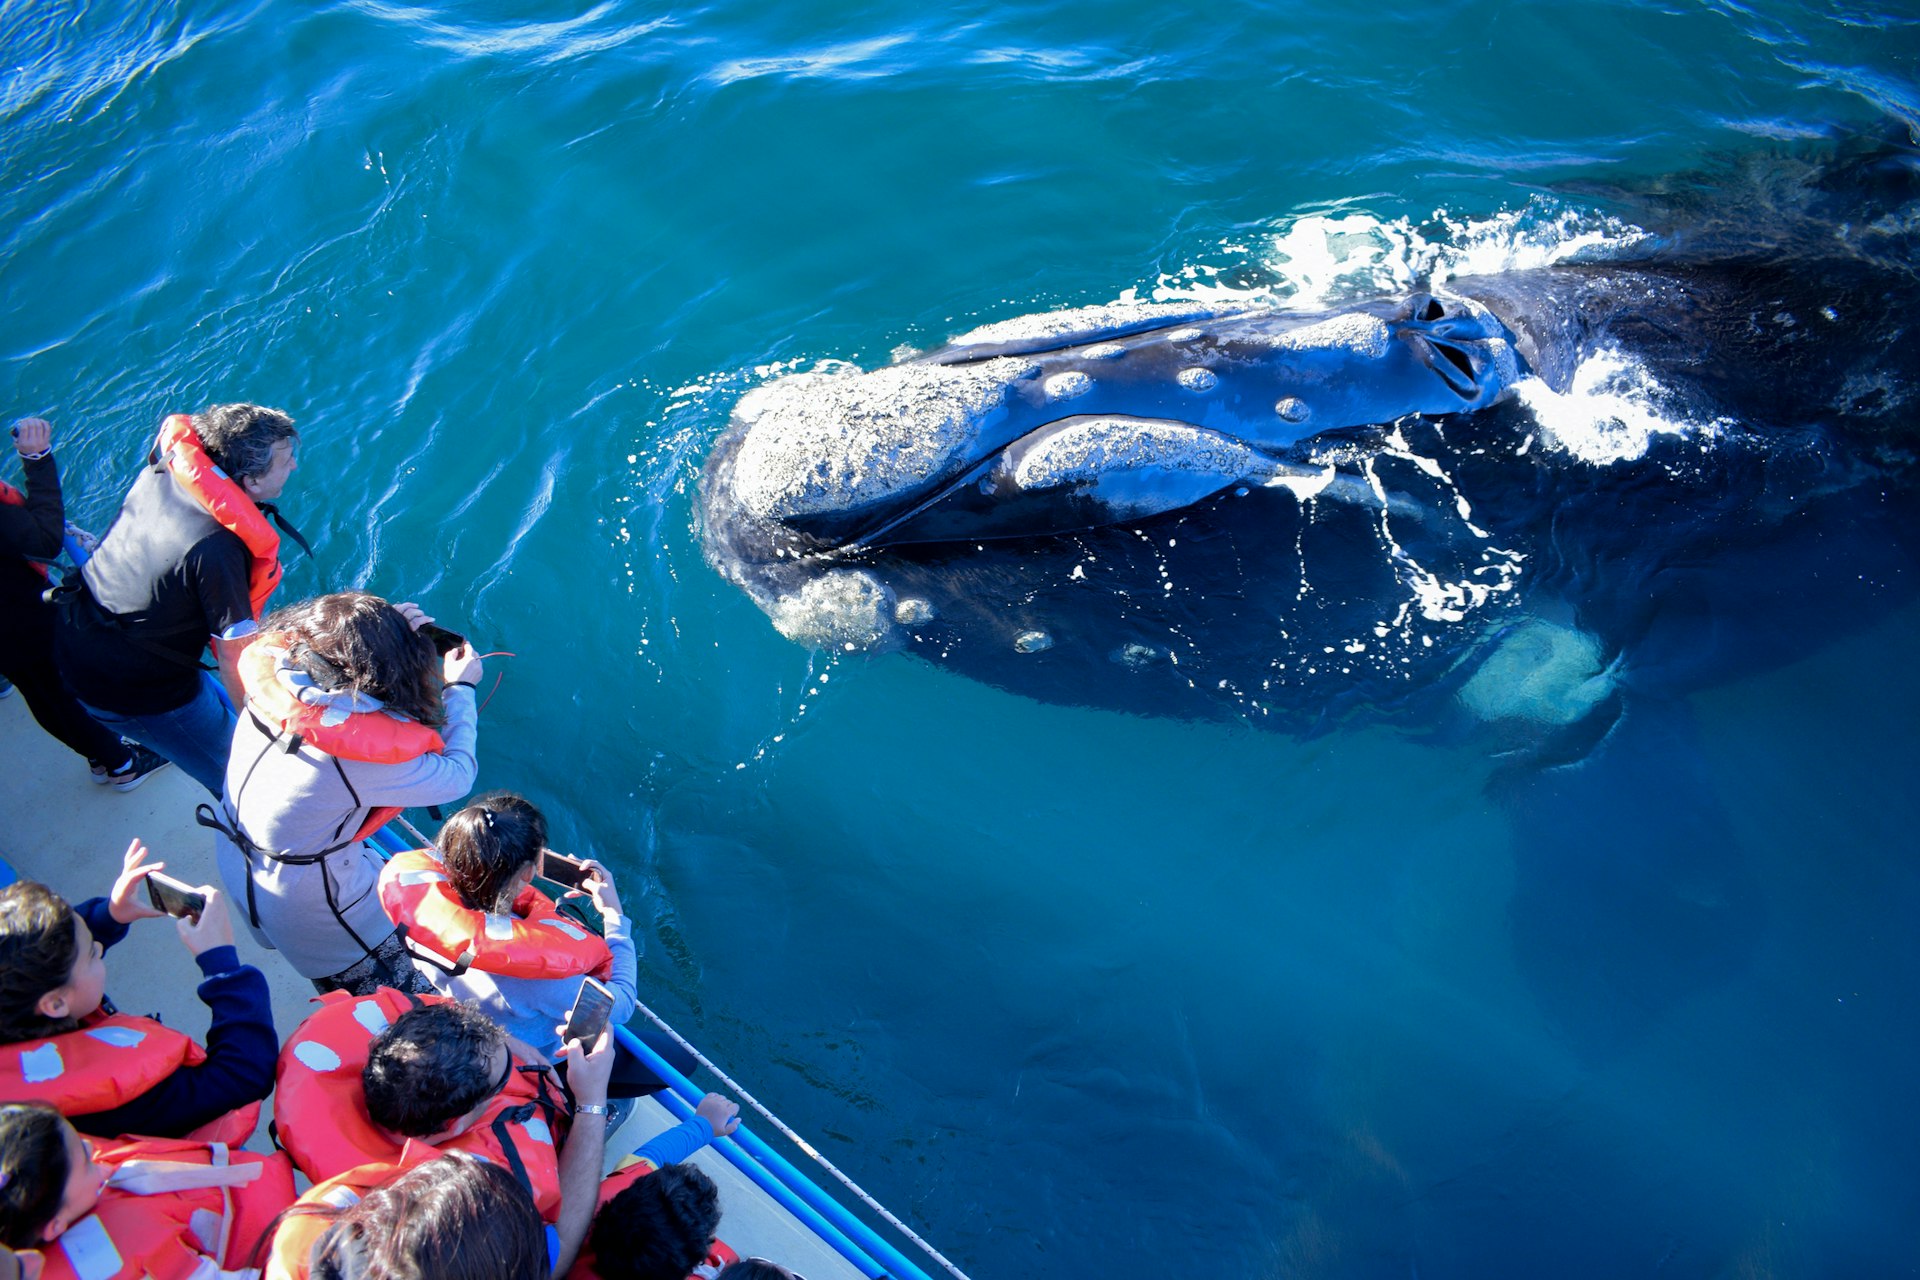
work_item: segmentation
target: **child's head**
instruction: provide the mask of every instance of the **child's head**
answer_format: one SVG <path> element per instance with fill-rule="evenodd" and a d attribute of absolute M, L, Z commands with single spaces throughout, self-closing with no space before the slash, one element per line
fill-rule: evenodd
<path fill-rule="evenodd" d="M 72 1030 L 80 1020 L 100 1008 L 104 994 L 105 974 L 104 949 L 93 939 L 90 929 L 65 900 L 39 883 L 24 880 L 0 890 L 0 1044 L 35 1039 Z"/>
<path fill-rule="evenodd" d="M 547 840 L 547 825 L 540 811 L 521 796 L 503 792 L 483 796 L 450 817 L 437 836 L 437 848 L 452 887 L 468 908 L 506 915 L 515 900 L 532 878 Z"/>
<path fill-rule="evenodd" d="M 0 1103 L 0 1243 L 11 1249 L 34 1248 L 53 1240 L 94 1209 L 109 1171 L 94 1162 L 92 1147 L 55 1109 L 38 1103 Z"/>
<path fill-rule="evenodd" d="M 642 1177 L 610 1200 L 595 1217 L 591 1235 L 597 1273 L 608 1280 L 677 1280 L 688 1275 L 708 1253 L 721 1217 L 717 1186 L 696 1165 L 673 1163 Z"/>

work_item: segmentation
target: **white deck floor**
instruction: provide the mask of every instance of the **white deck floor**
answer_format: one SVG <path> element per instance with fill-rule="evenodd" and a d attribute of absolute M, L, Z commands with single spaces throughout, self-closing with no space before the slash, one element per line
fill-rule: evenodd
<path fill-rule="evenodd" d="M 173 768 L 163 769 L 129 794 L 93 784 L 84 762 L 40 729 L 18 694 L 0 701 L 0 855 L 24 878 L 39 879 L 73 901 L 107 893 L 129 842 L 137 835 L 176 877 L 193 884 L 218 883 L 210 832 L 194 823 L 194 808 L 209 798 L 190 778 Z M 193 995 L 197 970 L 167 921 L 140 921 L 108 958 L 108 992 L 124 1012 L 159 1014 L 167 1024 L 203 1039 L 209 1012 Z M 741 1254 L 769 1257 L 815 1280 L 860 1276 L 859 1272 L 709 1148 L 693 1158 L 720 1185 L 723 1208 L 721 1236 Z M 310 984 L 258 947 L 236 920 L 236 941 L 242 960 L 263 970 L 272 992 L 275 1021 L 282 1039 L 305 1015 L 314 992 Z M 675 1122 L 660 1105 L 645 1099 L 609 1146 L 609 1165 Z M 751 1089 L 751 1064 L 725 1064 Z M 249 1146 L 270 1150 L 264 1123 Z"/>

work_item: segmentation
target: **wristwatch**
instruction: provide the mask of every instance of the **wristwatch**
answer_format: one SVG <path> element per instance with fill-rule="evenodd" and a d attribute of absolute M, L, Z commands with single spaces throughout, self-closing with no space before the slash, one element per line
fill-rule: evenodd
<path fill-rule="evenodd" d="M 591 1115 L 609 1115 L 609 1107 L 603 1104 L 577 1104 L 574 1109 L 576 1115 L 582 1114 Z"/>

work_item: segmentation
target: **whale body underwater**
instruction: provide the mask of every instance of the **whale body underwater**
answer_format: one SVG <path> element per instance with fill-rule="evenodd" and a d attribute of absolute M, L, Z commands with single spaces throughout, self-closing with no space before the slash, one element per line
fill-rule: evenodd
<path fill-rule="evenodd" d="M 904 650 L 984 682 L 1042 700 L 1156 715 L 1239 720 L 1301 734 L 1367 720 L 1488 735 L 1498 749 L 1577 758 L 1610 729 L 1628 695 L 1664 699 L 1796 657 L 1903 604 L 1913 593 L 1920 161 L 1912 147 L 1879 143 L 1756 157 L 1607 199 L 1646 232 L 1581 261 L 1475 276 L 1311 312 L 1263 302 L 1118 304 L 1015 317 L 871 372 L 840 366 L 779 377 L 742 396 L 701 477 L 701 529 L 708 559 L 795 642 L 837 652 Z"/>

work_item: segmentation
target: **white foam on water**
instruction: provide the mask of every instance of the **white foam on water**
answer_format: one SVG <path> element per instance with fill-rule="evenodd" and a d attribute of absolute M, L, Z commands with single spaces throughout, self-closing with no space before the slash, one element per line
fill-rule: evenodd
<path fill-rule="evenodd" d="M 1714 436 L 1729 423 L 1727 419 L 1698 420 L 1687 418 L 1673 397 L 1639 361 L 1617 349 L 1604 349 L 1589 356 L 1575 369 L 1569 391 L 1558 394 L 1537 377 L 1523 380 L 1514 387 L 1514 396 L 1532 412 L 1541 427 L 1540 444 L 1598 466 L 1643 458 L 1655 440 Z"/>
<path fill-rule="evenodd" d="M 1519 208 L 1480 217 L 1457 217 L 1442 209 L 1417 224 L 1408 216 L 1388 219 L 1362 212 L 1305 215 L 1283 224 L 1263 246 L 1222 246 L 1250 254 L 1268 268 L 1274 283 L 1254 288 L 1223 284 L 1219 268 L 1193 264 L 1163 276 L 1151 286 L 1122 293 L 1121 302 L 1201 302 L 1238 307 L 1264 301 L 1300 308 L 1326 307 L 1361 297 L 1396 294 L 1466 276 L 1538 268 L 1572 260 L 1600 259 L 1645 242 L 1648 233 L 1619 219 L 1569 207 L 1550 197 L 1536 196 Z"/>

